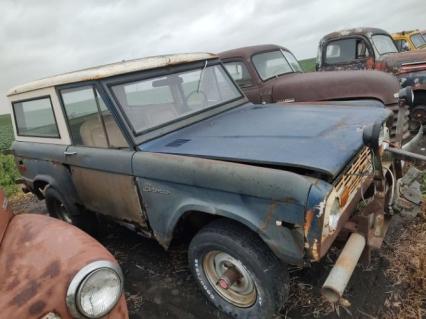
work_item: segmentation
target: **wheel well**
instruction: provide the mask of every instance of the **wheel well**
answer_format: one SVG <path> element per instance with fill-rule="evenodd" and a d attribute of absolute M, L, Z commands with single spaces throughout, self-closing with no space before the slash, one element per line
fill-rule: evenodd
<path fill-rule="evenodd" d="M 231 223 L 237 223 L 251 231 L 251 229 L 242 223 L 234 219 L 218 215 L 215 215 L 199 211 L 189 211 L 182 216 L 179 220 L 174 230 L 172 242 L 173 241 L 178 238 L 188 242 L 205 226 L 215 220 L 222 219 L 220 220 L 228 221 Z"/>

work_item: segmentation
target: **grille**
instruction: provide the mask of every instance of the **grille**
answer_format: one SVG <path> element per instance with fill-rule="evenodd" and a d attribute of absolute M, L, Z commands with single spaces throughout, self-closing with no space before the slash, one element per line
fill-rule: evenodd
<path fill-rule="evenodd" d="M 371 158 L 371 154 L 370 150 L 365 146 L 358 155 L 356 159 L 347 170 L 341 177 L 337 183 L 335 187 L 336 192 L 339 199 L 340 206 L 343 207 L 349 202 L 349 200 L 361 186 L 361 184 L 365 176 L 372 174 L 373 170 Z"/>

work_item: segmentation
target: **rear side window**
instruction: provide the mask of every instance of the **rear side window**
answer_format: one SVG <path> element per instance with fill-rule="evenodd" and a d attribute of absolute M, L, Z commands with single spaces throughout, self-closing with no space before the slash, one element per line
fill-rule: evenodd
<path fill-rule="evenodd" d="M 236 83 L 241 87 L 247 87 L 253 85 L 252 80 L 244 63 L 235 61 L 233 62 L 225 62 L 224 64 L 226 69 L 230 74 Z"/>
<path fill-rule="evenodd" d="M 74 145 L 81 145 L 85 146 L 105 148 L 109 147 L 114 148 L 127 148 L 128 145 L 125 139 L 107 107 L 98 93 L 92 85 L 83 87 L 61 90 L 61 94 L 72 139 Z"/>
<path fill-rule="evenodd" d="M 49 97 L 44 97 L 36 99 L 18 102 L 13 102 L 13 109 L 17 131 L 18 136 L 42 137 L 51 138 L 58 138 L 60 137 L 51 101 Z"/>
<path fill-rule="evenodd" d="M 356 59 L 356 53 L 357 43 L 356 45 L 357 39 L 345 39 L 343 40 L 334 41 L 327 45 L 326 52 L 326 63 L 330 64 L 350 62 Z"/>

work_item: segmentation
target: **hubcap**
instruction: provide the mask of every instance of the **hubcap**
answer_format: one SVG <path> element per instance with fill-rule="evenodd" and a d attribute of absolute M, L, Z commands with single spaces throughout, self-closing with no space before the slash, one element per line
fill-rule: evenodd
<path fill-rule="evenodd" d="M 252 278 L 243 264 L 238 260 L 226 253 L 218 251 L 211 251 L 203 258 L 203 269 L 205 274 L 211 285 L 219 295 L 232 304 L 238 307 L 246 308 L 251 306 L 255 303 L 257 296 L 256 286 Z"/>

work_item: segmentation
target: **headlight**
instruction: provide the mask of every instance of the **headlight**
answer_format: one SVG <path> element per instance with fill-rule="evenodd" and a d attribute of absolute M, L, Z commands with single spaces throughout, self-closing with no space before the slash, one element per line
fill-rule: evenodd
<path fill-rule="evenodd" d="M 121 297 L 123 286 L 123 278 L 121 270 L 119 266 L 109 261 L 95 261 L 81 269 L 73 278 L 68 288 L 66 300 L 68 308 L 74 318 L 101 318 L 113 309 L 116 305 Z"/>

